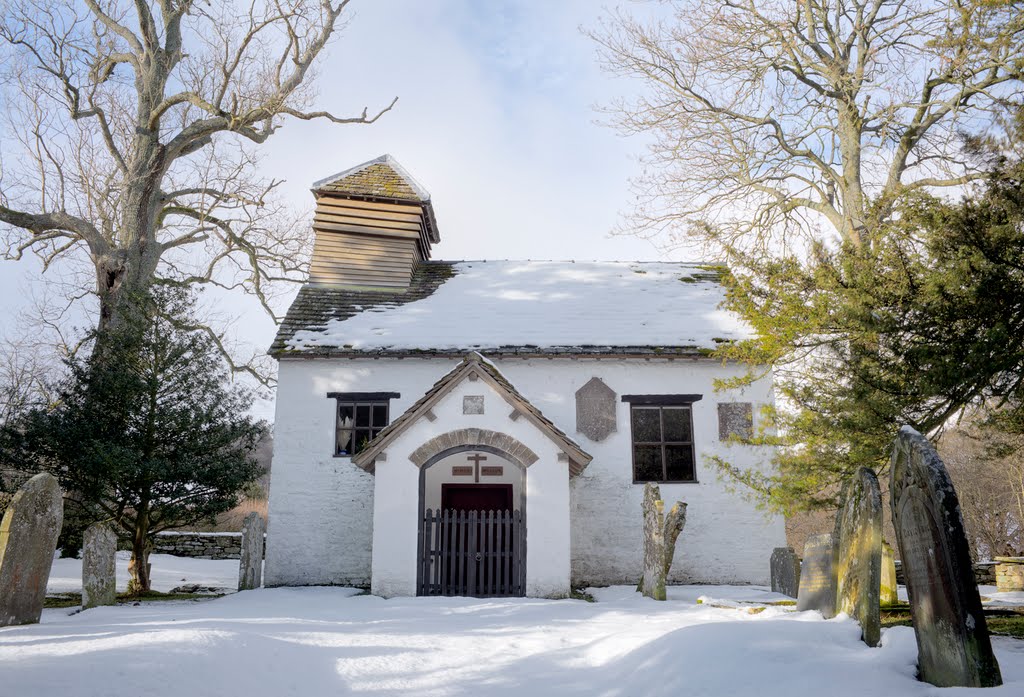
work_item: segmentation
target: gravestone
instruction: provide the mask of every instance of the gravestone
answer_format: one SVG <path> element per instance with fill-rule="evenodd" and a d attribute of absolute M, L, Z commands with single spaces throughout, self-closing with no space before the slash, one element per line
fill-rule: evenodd
<path fill-rule="evenodd" d="M 918 649 L 919 679 L 939 686 L 989 687 L 1002 684 L 999 667 L 993 652 L 973 571 L 958 498 L 943 462 L 925 438 L 910 427 L 904 425 L 895 440 L 891 464 L 891 499 L 892 511 Z"/>
<path fill-rule="evenodd" d="M 675 546 L 678 536 L 685 525 L 687 504 L 678 501 L 670 510 L 667 517 L 664 513 L 664 503 L 661 499 L 659 487 L 649 482 L 645 485 L 643 502 L 644 528 L 644 568 L 642 577 L 637 590 L 645 596 L 658 600 L 666 600 L 666 581 L 674 556 Z"/>
<path fill-rule="evenodd" d="M 0 627 L 38 622 L 41 614 L 54 553 L 63 518 L 63 505 L 62 494 L 56 478 L 46 472 L 32 476 L 17 492 L 10 503 L 0 525 Z"/>
<path fill-rule="evenodd" d="M 808 537 L 805 544 L 797 600 L 797 611 L 817 610 L 827 619 L 835 616 L 836 595 L 836 582 L 834 570 L 834 548 L 832 535 L 827 533 Z"/>
<path fill-rule="evenodd" d="M 872 470 L 862 467 L 844 483 L 833 538 L 835 545 L 836 613 L 845 613 L 857 620 L 861 627 L 863 641 L 869 646 L 877 646 L 880 639 L 879 595 L 881 582 L 882 504 L 880 490 L 876 475 Z"/>
<path fill-rule="evenodd" d="M 771 587 L 772 591 L 792 597 L 797 597 L 800 583 L 800 561 L 792 547 L 781 547 L 774 549 L 770 559 L 770 567 Z"/>
<path fill-rule="evenodd" d="M 899 604 L 898 595 L 898 584 L 896 575 L 895 558 L 894 550 L 888 543 L 883 541 L 882 546 L 882 558 L 880 592 L 880 606 L 890 606 Z"/>
<path fill-rule="evenodd" d="M 115 559 L 117 539 L 113 531 L 106 523 L 96 523 L 86 529 L 83 539 L 82 566 L 82 610 L 94 607 L 116 605 L 116 572 Z"/>
<path fill-rule="evenodd" d="M 243 520 L 238 588 L 238 591 L 259 588 L 261 584 L 261 578 L 264 544 L 265 523 L 259 513 L 254 511 L 249 513 Z"/>

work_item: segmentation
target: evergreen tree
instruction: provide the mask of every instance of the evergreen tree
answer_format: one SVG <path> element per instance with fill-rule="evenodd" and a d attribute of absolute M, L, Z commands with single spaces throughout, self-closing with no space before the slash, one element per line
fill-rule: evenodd
<path fill-rule="evenodd" d="M 34 471 L 47 470 L 56 475 L 65 491 L 76 491 L 75 503 L 93 516 L 111 521 L 132 546 L 130 593 L 150 591 L 149 553 L 153 536 L 160 531 L 208 519 L 237 505 L 239 492 L 262 473 L 251 453 L 265 427 L 245 415 L 251 402 L 249 391 L 228 383 L 228 371 L 210 336 L 196 329 L 191 301 L 184 290 L 154 289 L 150 294 L 134 299 L 121 327 L 95 335 L 91 356 L 69 360 L 69 376 L 60 388 L 55 408 L 31 410 L 4 434 L 2 455 L 7 465 Z"/>

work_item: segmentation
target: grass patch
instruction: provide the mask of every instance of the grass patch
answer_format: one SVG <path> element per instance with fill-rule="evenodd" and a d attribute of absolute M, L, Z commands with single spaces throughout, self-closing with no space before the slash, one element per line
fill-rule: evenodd
<path fill-rule="evenodd" d="M 224 593 L 165 593 L 157 591 L 150 591 L 136 596 L 125 593 L 117 594 L 117 604 L 126 604 L 171 601 L 198 601 L 223 597 Z M 62 593 L 48 596 L 44 600 L 43 608 L 67 608 L 80 606 L 82 602 L 81 593 Z"/>
<path fill-rule="evenodd" d="M 1013 614 L 1007 615 L 986 615 L 986 623 L 990 634 L 1024 639 L 1024 616 Z M 885 628 L 896 626 L 912 626 L 911 617 L 908 606 L 896 606 L 891 608 L 882 608 L 881 613 L 881 626 Z"/>
<path fill-rule="evenodd" d="M 581 600 L 586 602 L 593 603 L 597 601 L 593 596 L 582 589 L 572 589 L 570 593 L 570 598 L 576 600 Z"/>

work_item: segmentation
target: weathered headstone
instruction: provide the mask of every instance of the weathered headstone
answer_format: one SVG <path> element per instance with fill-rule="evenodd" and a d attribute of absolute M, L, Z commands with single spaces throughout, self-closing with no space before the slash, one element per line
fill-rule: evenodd
<path fill-rule="evenodd" d="M 249 513 L 243 521 L 242 532 L 238 590 L 255 589 L 261 587 L 261 577 L 263 557 L 265 524 L 260 514 L 254 511 Z"/>
<path fill-rule="evenodd" d="M 997 562 L 995 569 L 995 578 L 998 592 L 1017 592 L 1024 591 L 1024 557 L 995 557 L 993 561 Z"/>
<path fill-rule="evenodd" d="M 835 616 L 836 596 L 836 582 L 834 568 L 835 551 L 831 534 L 819 534 L 807 538 L 804 549 L 797 600 L 797 611 L 817 610 L 827 619 Z"/>
<path fill-rule="evenodd" d="M 940 686 L 990 687 L 1002 684 L 999 667 L 993 652 L 973 571 L 958 498 L 944 464 L 926 439 L 910 427 L 904 425 L 895 440 L 891 465 L 891 505 L 918 648 L 919 679 Z"/>
<path fill-rule="evenodd" d="M 888 543 L 883 541 L 882 546 L 882 557 L 880 591 L 880 606 L 890 606 L 899 604 L 898 593 L 898 584 L 896 575 L 895 556 L 894 550 Z"/>
<path fill-rule="evenodd" d="M 29 479 L 14 496 L 0 524 L 0 626 L 20 625 L 39 622 L 54 553 L 63 518 L 63 504 L 62 493 L 55 477 L 47 473 L 41 473 Z"/>
<path fill-rule="evenodd" d="M 857 620 L 861 627 L 863 641 L 869 646 L 877 646 L 880 639 L 879 595 L 881 579 L 882 507 L 881 494 L 876 475 L 872 470 L 862 467 L 844 483 L 833 538 L 836 548 L 836 613 L 845 613 Z"/>
<path fill-rule="evenodd" d="M 800 561 L 792 547 L 780 547 L 774 549 L 770 559 L 770 574 L 772 591 L 792 597 L 797 597 L 800 583 Z"/>
<path fill-rule="evenodd" d="M 83 539 L 82 566 L 82 609 L 116 604 L 116 563 L 115 559 L 117 542 L 116 535 L 106 523 L 96 523 L 86 529 Z"/>
<path fill-rule="evenodd" d="M 644 571 L 638 589 L 644 596 L 659 600 L 666 600 L 666 581 L 674 556 L 676 541 L 685 524 L 687 503 L 677 502 L 666 517 L 664 513 L 664 503 L 661 499 L 659 487 L 647 482 L 644 491 L 643 509 L 644 521 Z"/>

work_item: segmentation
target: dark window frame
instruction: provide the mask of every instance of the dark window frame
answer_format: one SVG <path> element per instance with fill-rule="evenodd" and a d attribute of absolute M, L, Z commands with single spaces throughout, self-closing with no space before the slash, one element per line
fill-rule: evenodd
<path fill-rule="evenodd" d="M 391 392 L 330 392 L 327 397 L 335 400 L 334 418 L 335 430 L 333 457 L 350 458 L 361 451 L 359 436 L 361 432 L 365 434 L 365 443 L 372 441 L 380 432 L 390 424 L 390 400 L 401 397 L 399 393 Z M 352 411 L 352 425 L 348 428 L 341 428 L 341 410 L 349 406 Z M 341 436 L 344 431 L 352 432 L 346 439 L 353 445 L 352 452 L 343 451 Z M 376 423 L 374 407 L 384 406 L 384 423 Z M 365 424 L 359 424 L 359 407 L 368 407 L 366 412 L 367 420 Z"/>
<path fill-rule="evenodd" d="M 693 403 L 701 399 L 703 395 L 623 395 L 621 400 L 630 404 L 631 458 L 633 484 L 655 483 L 660 484 L 698 484 L 695 444 L 695 435 L 693 425 Z M 637 479 L 636 446 L 660 446 L 661 479 Z M 690 451 L 690 460 L 692 464 L 692 479 L 668 479 L 668 460 L 666 446 L 688 446 Z M 656 410 L 659 416 L 659 441 L 637 441 L 633 425 L 634 410 Z M 664 413 L 666 409 L 686 411 L 690 439 L 686 441 L 666 441 L 665 436 L 665 418 Z"/>

